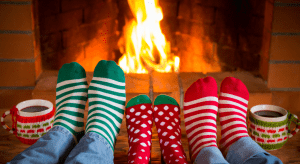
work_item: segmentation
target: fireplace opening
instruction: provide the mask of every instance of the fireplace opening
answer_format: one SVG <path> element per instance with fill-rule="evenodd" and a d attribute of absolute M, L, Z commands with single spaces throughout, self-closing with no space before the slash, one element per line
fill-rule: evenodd
<path fill-rule="evenodd" d="M 260 63 L 263 45 L 264 28 L 266 25 L 265 15 L 273 11 L 266 11 L 265 8 L 266 1 L 248 0 L 239 1 L 235 0 L 213 0 L 209 1 L 203 0 L 153 0 L 162 11 L 163 19 L 159 22 L 162 33 L 165 37 L 167 50 L 172 62 L 175 62 L 174 57 L 178 57 L 180 61 L 178 72 L 215 72 L 243 70 L 256 73 L 261 69 Z M 92 72 L 94 68 L 99 60 L 113 60 L 119 62 L 126 50 L 126 44 L 124 41 L 126 23 L 131 21 L 137 19 L 127 0 L 39 0 L 38 5 L 39 26 L 42 60 L 42 65 L 44 70 L 58 70 L 65 63 L 75 61 L 80 63 L 88 72 Z M 144 0 L 138 1 L 129 0 L 129 2 L 137 2 L 144 3 Z M 153 58 L 152 60 L 157 62 L 159 58 Z"/>

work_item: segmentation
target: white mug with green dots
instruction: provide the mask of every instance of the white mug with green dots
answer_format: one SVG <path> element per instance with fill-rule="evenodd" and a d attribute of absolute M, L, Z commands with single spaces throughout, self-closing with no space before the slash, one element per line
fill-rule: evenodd
<path fill-rule="evenodd" d="M 8 111 L 3 114 L 1 118 L 1 123 L 4 129 L 13 134 L 23 143 L 32 145 L 42 136 L 48 131 L 52 128 L 54 118 L 55 110 L 52 103 L 50 101 L 39 99 L 30 100 L 24 101 L 18 104 Z M 10 114 L 12 115 L 12 128 L 9 128 L 5 123 L 4 118 Z"/>
<path fill-rule="evenodd" d="M 250 118 L 249 116 L 250 124 L 249 129 L 251 138 L 259 144 L 263 149 L 268 150 L 275 150 L 280 148 L 287 142 L 288 138 L 290 138 L 294 135 L 299 131 L 298 127 L 300 124 L 300 122 L 297 116 L 282 108 L 278 106 L 272 105 L 258 105 L 251 108 L 250 113 Z M 296 125 L 296 128 L 291 131 L 290 126 L 293 121 Z"/>

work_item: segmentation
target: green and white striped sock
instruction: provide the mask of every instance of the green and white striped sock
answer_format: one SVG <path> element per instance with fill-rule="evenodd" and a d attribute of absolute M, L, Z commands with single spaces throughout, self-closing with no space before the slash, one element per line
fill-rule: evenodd
<path fill-rule="evenodd" d="M 123 70 L 113 61 L 101 60 L 97 65 L 94 71 L 94 75 L 89 87 L 88 93 L 89 101 L 89 108 L 87 121 L 86 128 L 86 132 L 95 132 L 99 134 L 104 137 L 111 146 L 113 151 L 117 136 L 119 132 L 123 117 L 124 113 L 126 96 L 125 91 L 125 79 Z"/>
<path fill-rule="evenodd" d="M 60 70 L 59 70 L 56 88 L 56 113 L 53 126 L 62 126 L 69 130 L 74 136 L 75 141 L 77 144 L 79 140 L 84 134 L 84 121 L 83 123 L 85 104 L 86 106 L 88 86 L 86 79 L 86 73 L 83 67 L 75 62 L 73 62 L 68 64 L 64 64 Z"/>

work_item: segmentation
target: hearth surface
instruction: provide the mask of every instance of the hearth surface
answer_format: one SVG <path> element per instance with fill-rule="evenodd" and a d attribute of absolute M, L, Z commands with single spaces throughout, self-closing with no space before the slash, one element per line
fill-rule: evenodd
<path fill-rule="evenodd" d="M 147 74 L 138 75 L 136 74 L 125 74 L 126 82 L 126 100 L 127 102 L 132 98 L 140 94 L 145 94 L 154 98 L 160 94 L 166 94 L 175 98 L 179 103 L 187 88 L 195 81 L 199 78 L 207 76 L 213 76 L 216 80 L 219 87 L 221 82 L 226 76 L 232 76 L 241 79 L 245 84 L 249 90 L 250 96 L 248 110 L 253 106 L 259 104 L 271 104 L 272 92 L 268 89 L 263 80 L 254 76 L 248 72 L 227 72 L 206 74 L 190 72 L 192 73 L 182 73 L 178 74 L 174 73 L 167 73 L 163 74 L 157 73 L 153 73 L 151 76 Z M 0 163 L 5 163 L 11 160 L 18 154 L 30 146 L 20 142 L 14 135 L 9 133 L 1 127 L 0 130 Z M 40 98 L 48 100 L 55 104 L 55 89 L 58 71 L 47 71 L 42 74 L 33 92 L 32 98 Z M 270 153 L 280 158 L 284 164 L 291 163 L 300 163 L 300 134 L 297 134 L 286 143 L 281 149 L 274 151 L 270 151 Z M 127 163 L 127 153 L 129 148 L 128 143 L 128 137 L 126 129 L 126 122 L 124 117 L 116 144 L 114 155 L 114 163 Z M 152 140 L 151 163 L 161 163 L 161 153 L 159 144 L 157 131 L 154 125 L 151 131 L 153 131 Z M 182 143 L 190 164 L 188 148 L 188 142 L 183 119 L 183 112 L 181 112 Z M 88 71 L 87 76 L 88 83 L 92 80 L 93 73 Z M 218 128 L 217 141 L 221 138 L 219 121 L 217 127 Z M 86 123 L 86 119 L 88 113 L 88 109 L 86 105 L 84 122 Z M 295 109 L 295 111 L 290 110 L 290 112 L 294 113 L 300 117 L 300 112 Z M 9 116 L 5 119 L 10 127 L 11 123 Z M 10 109 L 0 109 L 0 116 L 1 114 Z"/>

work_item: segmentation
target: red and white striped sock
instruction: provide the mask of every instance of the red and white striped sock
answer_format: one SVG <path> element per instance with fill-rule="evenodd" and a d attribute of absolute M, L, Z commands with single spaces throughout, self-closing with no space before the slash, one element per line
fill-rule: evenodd
<path fill-rule="evenodd" d="M 213 147 L 211 146 L 217 147 L 216 141 L 217 131 L 216 120 L 218 108 L 217 84 L 214 78 L 210 77 L 207 77 L 203 79 L 199 79 L 190 86 L 187 90 L 185 94 L 184 103 L 184 112 L 186 131 L 189 143 L 192 162 L 196 158 L 202 148 L 207 147 Z"/>
<path fill-rule="evenodd" d="M 178 104 L 174 98 L 164 95 L 160 95 L 155 99 L 154 106 L 154 119 L 158 134 L 159 139 L 160 147 L 162 151 L 162 156 L 165 162 L 165 163 L 172 164 L 174 163 L 187 164 L 186 156 L 184 150 L 182 146 L 181 139 L 180 117 L 179 112 L 180 114 L 180 109 Z"/>
<path fill-rule="evenodd" d="M 226 155 L 229 147 L 240 138 L 248 136 L 246 120 L 247 109 L 249 96 L 249 93 L 246 87 L 241 80 L 231 77 L 227 77 L 222 81 L 220 90 L 219 103 L 219 115 L 221 127 L 221 134 L 222 136 L 220 142 L 220 148 L 222 152 Z"/>
<path fill-rule="evenodd" d="M 128 163 L 141 164 L 148 164 L 150 160 L 151 152 L 151 145 L 153 118 L 152 105 L 151 101 L 148 96 L 144 95 L 140 95 L 133 98 L 127 103 L 126 110 L 126 119 L 128 138 L 129 147 L 128 154 Z"/>

